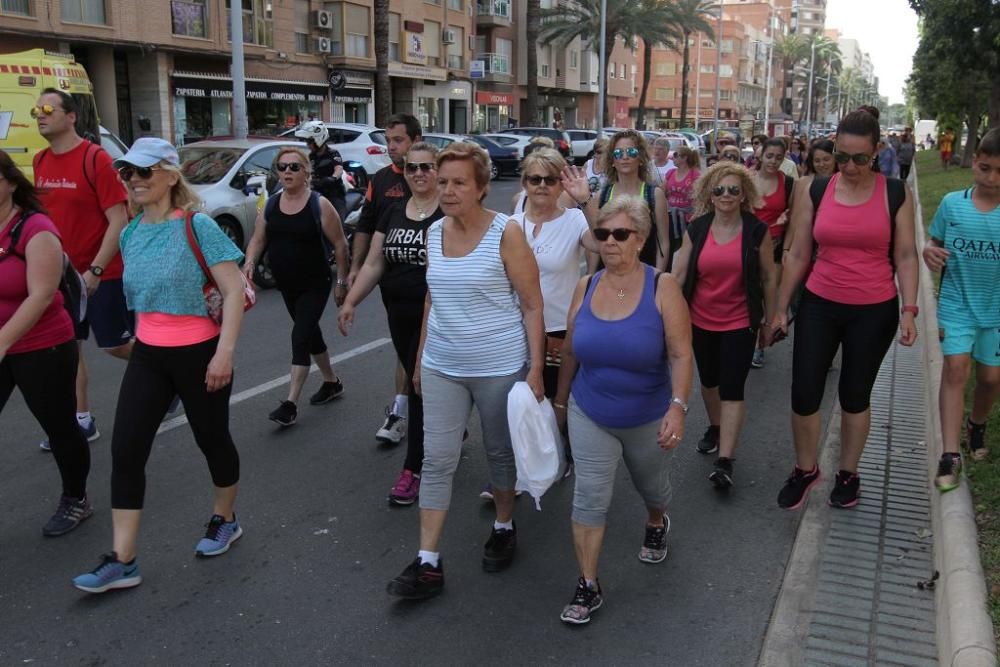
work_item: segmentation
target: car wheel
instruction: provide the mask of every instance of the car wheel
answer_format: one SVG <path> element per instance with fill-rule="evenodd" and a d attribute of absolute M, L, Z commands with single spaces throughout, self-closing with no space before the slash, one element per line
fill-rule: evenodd
<path fill-rule="evenodd" d="M 269 289 L 274 288 L 276 284 L 269 265 L 268 253 L 265 251 L 259 259 L 255 267 L 254 274 L 254 282 L 257 287 L 264 289 Z"/>
<path fill-rule="evenodd" d="M 500 175 L 500 171 L 497 165 L 491 162 L 491 167 L 490 165 L 491 173 L 491 180 L 495 180 L 499 179 Z"/>
<path fill-rule="evenodd" d="M 218 218 L 216 222 L 229 239 L 240 249 L 244 248 L 243 232 L 241 226 L 234 218 L 226 216 Z"/>

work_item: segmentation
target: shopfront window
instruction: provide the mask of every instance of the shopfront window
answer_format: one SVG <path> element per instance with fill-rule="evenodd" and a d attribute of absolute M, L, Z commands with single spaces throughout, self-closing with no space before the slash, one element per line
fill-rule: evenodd
<path fill-rule="evenodd" d="M 322 102 L 273 100 L 260 100 L 248 99 L 247 108 L 249 129 L 251 134 L 260 135 L 275 136 L 306 121 L 319 118 L 322 110 Z"/>
<path fill-rule="evenodd" d="M 175 100 L 175 144 L 180 145 L 204 139 L 208 137 L 227 135 L 231 133 L 231 100 L 227 98 L 207 97 L 187 97 L 177 96 Z"/>
<path fill-rule="evenodd" d="M 206 5 L 207 0 L 171 0 L 172 31 L 174 35 L 207 38 L 207 27 L 208 9 Z"/>
<path fill-rule="evenodd" d="M 441 131 L 442 129 L 439 105 L 440 101 L 438 98 L 426 97 L 420 97 L 418 100 L 418 113 L 417 115 L 423 129 L 430 131 Z"/>

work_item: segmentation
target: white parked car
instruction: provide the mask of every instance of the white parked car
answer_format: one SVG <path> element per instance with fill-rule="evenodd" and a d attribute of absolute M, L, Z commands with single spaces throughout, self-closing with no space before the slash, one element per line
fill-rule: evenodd
<path fill-rule="evenodd" d="M 353 123 L 325 123 L 329 136 L 329 145 L 337 150 L 345 162 L 352 161 L 360 163 L 364 168 L 365 172 L 370 176 L 391 163 L 385 138 L 384 131 L 372 125 Z M 279 136 L 288 140 L 294 140 L 294 133 L 297 127 L 284 132 Z"/>
<path fill-rule="evenodd" d="M 128 148 L 121 139 L 102 126 L 99 126 L 100 140 L 101 147 L 111 156 L 112 160 L 116 160 L 124 156 Z"/>
<path fill-rule="evenodd" d="M 570 129 L 566 131 L 571 140 L 571 158 L 575 164 L 582 165 L 593 156 L 593 149 L 597 134 L 596 130 Z"/>
<path fill-rule="evenodd" d="M 531 142 L 531 137 L 527 136 L 502 133 L 494 133 L 481 135 L 506 148 L 516 149 L 518 152 L 518 159 L 523 158 L 525 147 Z"/>

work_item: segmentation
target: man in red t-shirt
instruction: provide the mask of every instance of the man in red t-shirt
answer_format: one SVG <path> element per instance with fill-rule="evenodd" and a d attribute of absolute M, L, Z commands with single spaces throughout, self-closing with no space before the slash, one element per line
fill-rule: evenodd
<path fill-rule="evenodd" d="M 131 351 L 135 319 L 127 308 L 122 288 L 123 265 L 119 253 L 119 235 L 127 221 L 127 192 L 113 167 L 111 157 L 100 147 L 80 137 L 76 130 L 78 107 L 72 96 L 60 90 L 48 88 L 43 91 L 34 110 L 39 132 L 50 144 L 33 159 L 36 188 L 43 204 L 59 231 L 64 249 L 73 265 L 81 274 L 88 288 L 87 316 L 76 331 L 77 341 L 87 340 L 91 328 L 99 348 L 118 358 L 127 359 Z M 77 378 L 77 420 L 91 442 L 99 437 L 95 421 L 90 414 L 87 393 L 87 371 L 81 349 Z M 47 450 L 47 441 L 40 446 Z"/>

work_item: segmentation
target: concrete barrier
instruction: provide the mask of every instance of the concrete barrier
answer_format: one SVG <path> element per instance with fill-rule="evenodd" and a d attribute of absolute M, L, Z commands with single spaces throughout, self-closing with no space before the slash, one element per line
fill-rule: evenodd
<path fill-rule="evenodd" d="M 938 335 L 933 276 L 920 259 L 919 333 L 923 337 L 923 353 L 927 379 L 925 386 L 926 433 L 928 478 L 934 546 L 935 566 L 939 574 L 936 595 L 938 652 L 940 664 L 952 667 L 997 667 L 998 663 L 992 624 L 988 611 L 985 577 L 980 560 L 973 502 L 967 482 L 962 483 L 957 489 L 943 494 L 938 492 L 933 482 L 943 448 L 938 401 L 943 360 Z M 921 254 L 925 244 L 925 235 L 918 192 L 917 173 L 914 165 L 913 180 L 917 250 Z"/>

